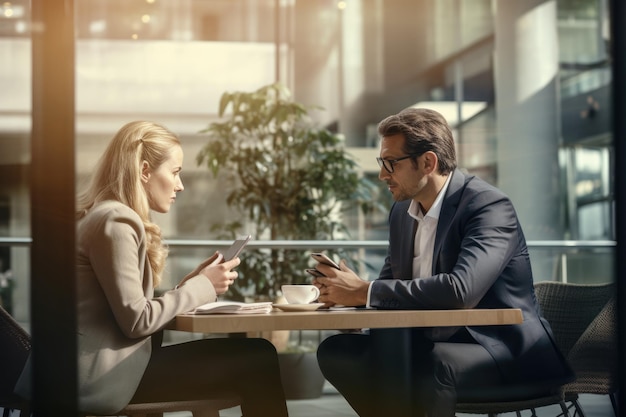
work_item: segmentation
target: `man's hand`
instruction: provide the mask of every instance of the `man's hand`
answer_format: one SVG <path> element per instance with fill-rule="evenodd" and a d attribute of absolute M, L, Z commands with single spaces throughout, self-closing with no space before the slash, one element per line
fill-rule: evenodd
<path fill-rule="evenodd" d="M 319 302 L 323 302 L 327 308 L 335 305 L 352 306 L 359 306 L 366 305 L 367 301 L 367 294 L 370 283 L 361 279 L 356 273 L 346 266 L 345 260 L 343 260 L 339 263 L 340 270 L 324 264 L 318 263 L 315 269 L 324 274 L 324 277 L 318 277 L 313 280 L 313 284 L 317 286 L 320 290 Z"/>

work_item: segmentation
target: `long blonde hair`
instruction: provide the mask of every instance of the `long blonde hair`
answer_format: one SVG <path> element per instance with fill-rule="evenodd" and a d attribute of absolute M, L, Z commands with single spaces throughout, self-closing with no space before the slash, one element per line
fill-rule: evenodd
<path fill-rule="evenodd" d="M 147 255 L 153 274 L 155 287 L 159 285 L 167 256 L 169 251 L 162 241 L 161 229 L 151 219 L 149 201 L 141 179 L 142 162 L 146 160 L 152 169 L 157 169 L 170 155 L 172 148 L 180 145 L 180 138 L 163 126 L 152 122 L 142 121 L 135 121 L 126 124 L 114 136 L 98 163 L 89 185 L 77 198 L 77 219 L 83 218 L 95 204 L 107 200 L 116 200 L 128 206 L 138 214 L 143 222 L 147 238 Z"/>

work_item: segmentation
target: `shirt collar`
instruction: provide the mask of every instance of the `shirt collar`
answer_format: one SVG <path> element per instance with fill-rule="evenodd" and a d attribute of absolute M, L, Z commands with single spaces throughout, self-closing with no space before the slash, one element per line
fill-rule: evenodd
<path fill-rule="evenodd" d="M 444 197 L 447 191 L 452 175 L 450 172 L 442 188 L 439 192 L 434 202 L 429 211 L 425 214 L 421 212 L 421 208 L 415 200 L 411 200 L 410 206 L 407 211 L 410 216 L 418 220 L 422 219 L 424 217 L 430 217 L 436 219 L 440 218 L 439 217 Z"/>

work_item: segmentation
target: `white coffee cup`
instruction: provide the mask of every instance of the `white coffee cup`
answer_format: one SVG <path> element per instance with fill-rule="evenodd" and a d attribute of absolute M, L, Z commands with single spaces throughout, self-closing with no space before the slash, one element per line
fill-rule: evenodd
<path fill-rule="evenodd" d="M 320 294 L 319 290 L 316 286 L 312 285 L 297 284 L 295 285 L 283 285 L 281 287 L 283 295 L 289 304 L 308 304 L 318 299 Z"/>

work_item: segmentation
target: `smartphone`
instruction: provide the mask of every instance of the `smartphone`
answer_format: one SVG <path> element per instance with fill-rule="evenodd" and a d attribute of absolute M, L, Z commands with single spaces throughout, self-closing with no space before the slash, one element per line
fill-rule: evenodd
<path fill-rule="evenodd" d="M 247 236 L 236 239 L 232 245 L 223 253 L 224 257 L 224 261 L 228 261 L 238 256 L 243 249 L 247 244 L 251 238 L 251 235 L 247 235 Z"/>
<path fill-rule="evenodd" d="M 334 261 L 326 255 L 322 253 L 313 253 L 312 252 L 311 257 L 320 263 L 322 263 L 333 267 L 337 269 L 340 269 L 339 265 Z"/>
<path fill-rule="evenodd" d="M 324 275 L 320 272 L 317 270 L 313 268 L 309 268 L 311 269 L 305 269 L 305 272 L 316 278 L 319 277 L 324 277 Z"/>

